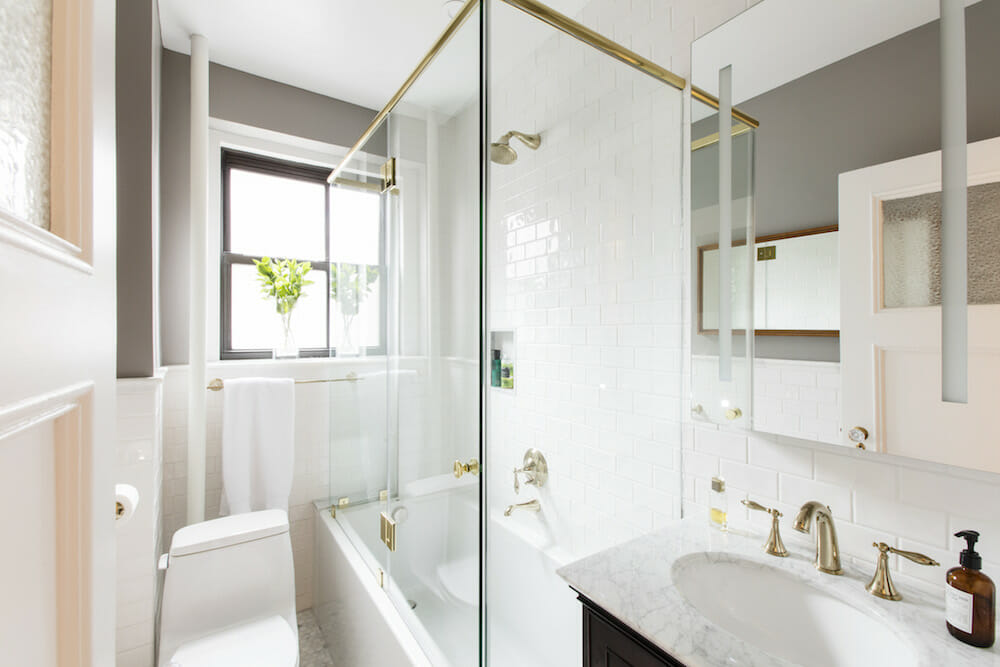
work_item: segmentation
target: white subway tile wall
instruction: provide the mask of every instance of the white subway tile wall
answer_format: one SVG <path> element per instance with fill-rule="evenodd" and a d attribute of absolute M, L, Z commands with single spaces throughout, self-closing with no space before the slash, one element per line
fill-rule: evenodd
<path fill-rule="evenodd" d="M 812 538 L 791 531 L 791 520 L 805 501 L 817 500 L 832 507 L 843 555 L 873 572 L 876 554 L 872 541 L 883 541 L 898 548 L 923 552 L 939 561 L 943 568 L 909 567 L 904 559 L 893 559 L 892 566 L 899 580 L 931 592 L 943 586 L 945 568 L 955 565 L 963 543 L 951 535 L 960 529 L 971 528 L 984 532 L 983 544 L 994 544 L 994 550 L 983 549 L 985 569 L 1000 572 L 1000 528 L 995 509 L 1000 501 L 1000 481 L 996 475 L 870 453 L 835 445 L 766 434 L 719 430 L 703 423 L 686 427 L 690 432 L 684 447 L 684 515 L 708 517 L 708 482 L 717 474 L 727 481 L 730 525 L 766 531 L 770 519 L 761 513 L 748 511 L 738 503 L 745 496 L 783 511 L 782 528 L 786 541 L 810 552 Z"/>
<path fill-rule="evenodd" d="M 753 421 L 755 430 L 781 435 L 836 444 L 840 442 L 839 422 L 840 418 L 840 363 L 766 359 L 754 359 Z"/>
<path fill-rule="evenodd" d="M 154 662 L 155 626 L 158 587 L 157 562 L 160 551 L 162 496 L 162 390 L 163 377 L 162 372 L 155 377 L 146 379 L 120 379 L 116 383 L 117 429 L 115 483 L 133 485 L 138 492 L 139 502 L 132 517 L 116 525 L 116 541 L 117 563 L 116 569 L 117 599 L 116 661 L 117 667 L 152 667 Z"/>
<path fill-rule="evenodd" d="M 680 178 L 683 110 L 681 93 L 556 32 L 526 57 L 515 40 L 494 39 L 493 62 L 518 63 L 492 86 L 490 95 L 491 133 L 498 136 L 511 129 L 541 133 L 542 145 L 536 152 L 519 147 L 516 164 L 491 166 L 488 244 L 490 329 L 516 331 L 515 393 L 494 389 L 489 392 L 490 510 L 538 496 L 544 509 L 539 517 L 518 515 L 510 520 L 546 522 L 559 546 L 576 555 L 587 554 L 648 531 L 680 516 L 680 429 L 683 318 L 684 248 Z M 669 67 L 686 61 L 695 19 L 678 14 L 680 3 L 600 0 L 590 3 L 578 17 L 580 21 Z M 521 496 L 514 496 L 512 470 L 531 446 L 540 449 L 549 461 L 549 480 L 545 488 L 522 487 Z"/>

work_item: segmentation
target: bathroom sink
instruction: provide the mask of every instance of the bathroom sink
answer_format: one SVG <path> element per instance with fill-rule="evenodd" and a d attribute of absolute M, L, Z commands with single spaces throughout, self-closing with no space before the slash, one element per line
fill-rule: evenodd
<path fill-rule="evenodd" d="M 792 572 L 730 554 L 712 553 L 694 553 L 680 558 L 673 564 L 672 575 L 675 587 L 689 603 L 712 623 L 775 657 L 797 664 L 819 667 L 841 667 L 882 664 L 904 667 L 917 664 L 917 654 L 886 620 L 862 610 L 810 583 Z"/>

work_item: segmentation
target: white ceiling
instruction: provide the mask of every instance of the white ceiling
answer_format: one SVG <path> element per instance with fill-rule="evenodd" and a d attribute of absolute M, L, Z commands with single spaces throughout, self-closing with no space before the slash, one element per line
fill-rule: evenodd
<path fill-rule="evenodd" d="M 380 109 L 398 89 L 449 22 L 441 0 L 181 0 L 158 0 L 163 46 L 167 49 L 183 53 L 190 53 L 189 35 L 197 33 L 207 37 L 212 62 L 374 109 Z M 454 106 L 461 93 L 453 89 L 455 81 L 475 80 L 478 66 L 476 28 L 468 22 L 457 40 L 454 50 L 468 53 L 470 57 L 451 57 L 455 68 L 461 68 L 461 76 L 447 76 L 441 71 L 435 76 L 431 69 L 419 91 L 424 103 L 432 107 L 436 96 L 441 107 Z M 588 0 L 551 0 L 548 5 L 571 16 L 577 15 Z M 539 23 L 528 43 L 540 41 L 554 30 Z M 493 35 L 508 34 L 502 24 L 504 12 L 497 12 Z M 510 35 L 524 45 L 526 34 Z"/>

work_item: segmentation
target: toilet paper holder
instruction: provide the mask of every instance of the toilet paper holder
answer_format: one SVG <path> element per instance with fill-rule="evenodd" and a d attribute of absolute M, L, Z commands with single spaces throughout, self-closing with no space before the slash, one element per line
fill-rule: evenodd
<path fill-rule="evenodd" d="M 134 486 L 127 484 L 115 484 L 115 495 L 114 520 L 123 524 L 127 522 L 134 513 L 139 503 L 139 495 L 138 491 Z"/>

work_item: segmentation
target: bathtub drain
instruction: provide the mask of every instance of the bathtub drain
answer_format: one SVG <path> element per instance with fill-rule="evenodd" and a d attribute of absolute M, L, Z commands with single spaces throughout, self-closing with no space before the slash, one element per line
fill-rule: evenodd
<path fill-rule="evenodd" d="M 411 609 L 415 609 L 417 607 L 417 603 L 415 600 L 409 599 L 407 601 Z"/>

